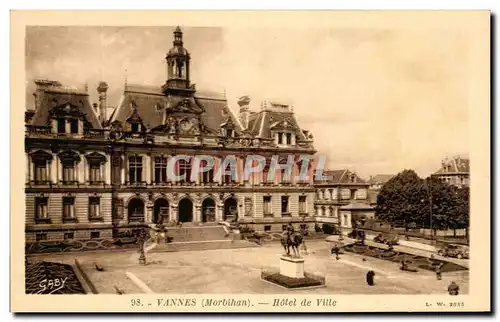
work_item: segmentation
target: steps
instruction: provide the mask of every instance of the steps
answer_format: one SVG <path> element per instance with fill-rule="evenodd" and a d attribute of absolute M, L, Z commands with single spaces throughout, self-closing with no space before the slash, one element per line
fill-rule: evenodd
<path fill-rule="evenodd" d="M 167 234 L 169 237 L 173 237 L 173 243 L 180 242 L 210 241 L 215 240 L 232 240 L 231 236 L 226 237 L 226 233 L 222 226 L 186 226 L 182 225 L 184 226 L 180 228 L 175 228 L 167 227 L 168 231 Z"/>
<path fill-rule="evenodd" d="M 243 248 L 256 247 L 260 247 L 254 243 L 249 242 L 244 240 L 214 240 L 212 241 L 205 241 L 183 242 L 175 242 L 167 244 L 158 244 L 155 248 L 151 249 L 148 253 L 172 252 L 183 251 L 196 251 L 205 250 L 226 249 Z"/>

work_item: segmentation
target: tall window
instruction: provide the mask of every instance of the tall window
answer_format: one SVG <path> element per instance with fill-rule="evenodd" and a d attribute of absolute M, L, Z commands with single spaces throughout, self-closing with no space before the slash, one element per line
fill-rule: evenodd
<path fill-rule="evenodd" d="M 272 181 L 271 177 L 270 179 L 269 176 L 270 164 L 270 160 L 267 160 L 264 169 L 262 171 L 262 182 L 267 183 L 273 182 Z"/>
<path fill-rule="evenodd" d="M 289 214 L 289 197 L 287 196 L 282 196 L 281 199 L 281 210 L 282 214 Z"/>
<path fill-rule="evenodd" d="M 38 160 L 34 162 L 35 172 L 34 171 L 35 178 L 35 182 L 44 182 L 48 181 L 47 168 L 47 161 L 45 160 Z"/>
<path fill-rule="evenodd" d="M 307 212 L 306 204 L 306 200 L 307 200 L 306 196 L 299 196 L 299 213 L 303 214 Z"/>
<path fill-rule="evenodd" d="M 36 221 L 43 221 L 48 219 L 48 198 L 45 197 L 35 198 L 35 217 Z"/>
<path fill-rule="evenodd" d="M 271 196 L 264 196 L 263 198 L 263 202 L 264 214 L 272 214 L 271 200 Z"/>
<path fill-rule="evenodd" d="M 58 134 L 62 134 L 66 133 L 66 120 L 64 119 L 57 119 L 57 132 Z"/>
<path fill-rule="evenodd" d="M 74 201 L 75 201 L 74 197 L 63 197 L 63 219 L 68 220 L 74 219 L 75 217 L 75 206 Z"/>
<path fill-rule="evenodd" d="M 79 129 L 78 128 L 78 119 L 71 119 L 70 122 L 70 132 L 73 134 L 77 134 Z"/>
<path fill-rule="evenodd" d="M 235 182 L 236 173 L 236 169 L 229 164 L 226 165 L 225 173 L 223 176 L 223 183 L 228 184 Z"/>
<path fill-rule="evenodd" d="M 89 200 L 89 218 L 100 218 L 100 198 L 96 197 L 90 197 Z"/>
<path fill-rule="evenodd" d="M 154 172 L 155 170 L 154 175 L 155 183 L 158 184 L 167 182 L 167 165 L 168 161 L 167 158 L 163 157 L 155 157 L 154 162 Z"/>
<path fill-rule="evenodd" d="M 290 133 L 286 133 L 286 143 L 287 145 L 291 145 L 292 143 L 292 134 Z"/>
<path fill-rule="evenodd" d="M 351 189 L 350 192 L 350 199 L 353 200 L 356 198 L 357 190 L 355 189 Z"/>
<path fill-rule="evenodd" d="M 288 169 L 281 169 L 280 172 L 280 179 L 281 183 L 289 183 L 290 181 L 288 173 Z"/>
<path fill-rule="evenodd" d="M 231 129 L 226 129 L 226 136 L 229 137 L 233 137 L 233 130 Z"/>
<path fill-rule="evenodd" d="M 75 160 L 71 160 L 67 159 L 69 160 L 63 160 L 62 164 L 63 170 L 63 174 L 62 172 L 63 177 L 62 179 L 64 183 L 70 183 L 75 181 Z"/>
<path fill-rule="evenodd" d="M 138 183 L 142 182 L 142 157 L 140 156 L 133 156 L 129 157 L 129 182 L 132 183 Z"/>
<path fill-rule="evenodd" d="M 91 163 L 89 166 L 89 180 L 91 183 L 94 182 L 98 182 L 102 181 L 101 174 L 101 168 L 99 163 Z"/>
<path fill-rule="evenodd" d="M 278 144 L 283 144 L 283 133 L 278 133 Z"/>
<path fill-rule="evenodd" d="M 214 171 L 213 167 L 208 170 L 209 171 L 202 172 L 201 181 L 201 182 L 206 183 L 212 183 L 214 180 Z M 200 169 L 201 167 L 205 167 L 208 165 L 208 161 L 206 160 L 201 160 L 200 165 Z"/>
<path fill-rule="evenodd" d="M 183 179 L 182 177 L 180 180 L 180 182 L 190 182 L 191 172 L 191 163 L 185 160 L 179 160 L 178 166 L 179 172 L 179 176 L 181 176 L 185 175 Z"/>

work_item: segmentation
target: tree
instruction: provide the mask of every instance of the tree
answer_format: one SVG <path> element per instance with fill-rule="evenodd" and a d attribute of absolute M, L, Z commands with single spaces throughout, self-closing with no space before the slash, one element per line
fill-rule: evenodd
<path fill-rule="evenodd" d="M 378 218 L 391 223 L 402 223 L 406 229 L 413 225 L 421 225 L 426 212 L 422 206 L 427 195 L 423 181 L 413 170 L 405 170 L 400 173 L 388 181 L 382 188 L 377 198 L 377 203 L 375 211 Z"/>
<path fill-rule="evenodd" d="M 453 226 L 455 236 L 455 229 L 465 229 L 467 238 L 468 238 L 468 230 L 470 217 L 469 216 L 470 211 L 469 204 L 469 187 L 463 187 L 459 188 L 455 188 L 456 200 L 456 205 Z"/>

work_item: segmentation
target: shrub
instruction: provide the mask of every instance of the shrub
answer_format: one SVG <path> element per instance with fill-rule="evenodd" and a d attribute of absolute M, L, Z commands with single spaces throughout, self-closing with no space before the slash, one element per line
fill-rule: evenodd
<path fill-rule="evenodd" d="M 322 225 L 322 229 L 325 234 L 329 234 L 330 235 L 334 233 L 335 231 L 335 230 L 334 226 L 325 223 L 325 224 Z"/>

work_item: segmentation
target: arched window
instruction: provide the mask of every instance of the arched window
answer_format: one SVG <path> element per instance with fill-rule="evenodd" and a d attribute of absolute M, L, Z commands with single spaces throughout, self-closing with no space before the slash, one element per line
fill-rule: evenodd
<path fill-rule="evenodd" d="M 133 198 L 135 199 L 130 200 L 128 207 L 128 218 L 129 222 L 144 222 L 144 203 L 141 199 L 137 198 Z"/>

